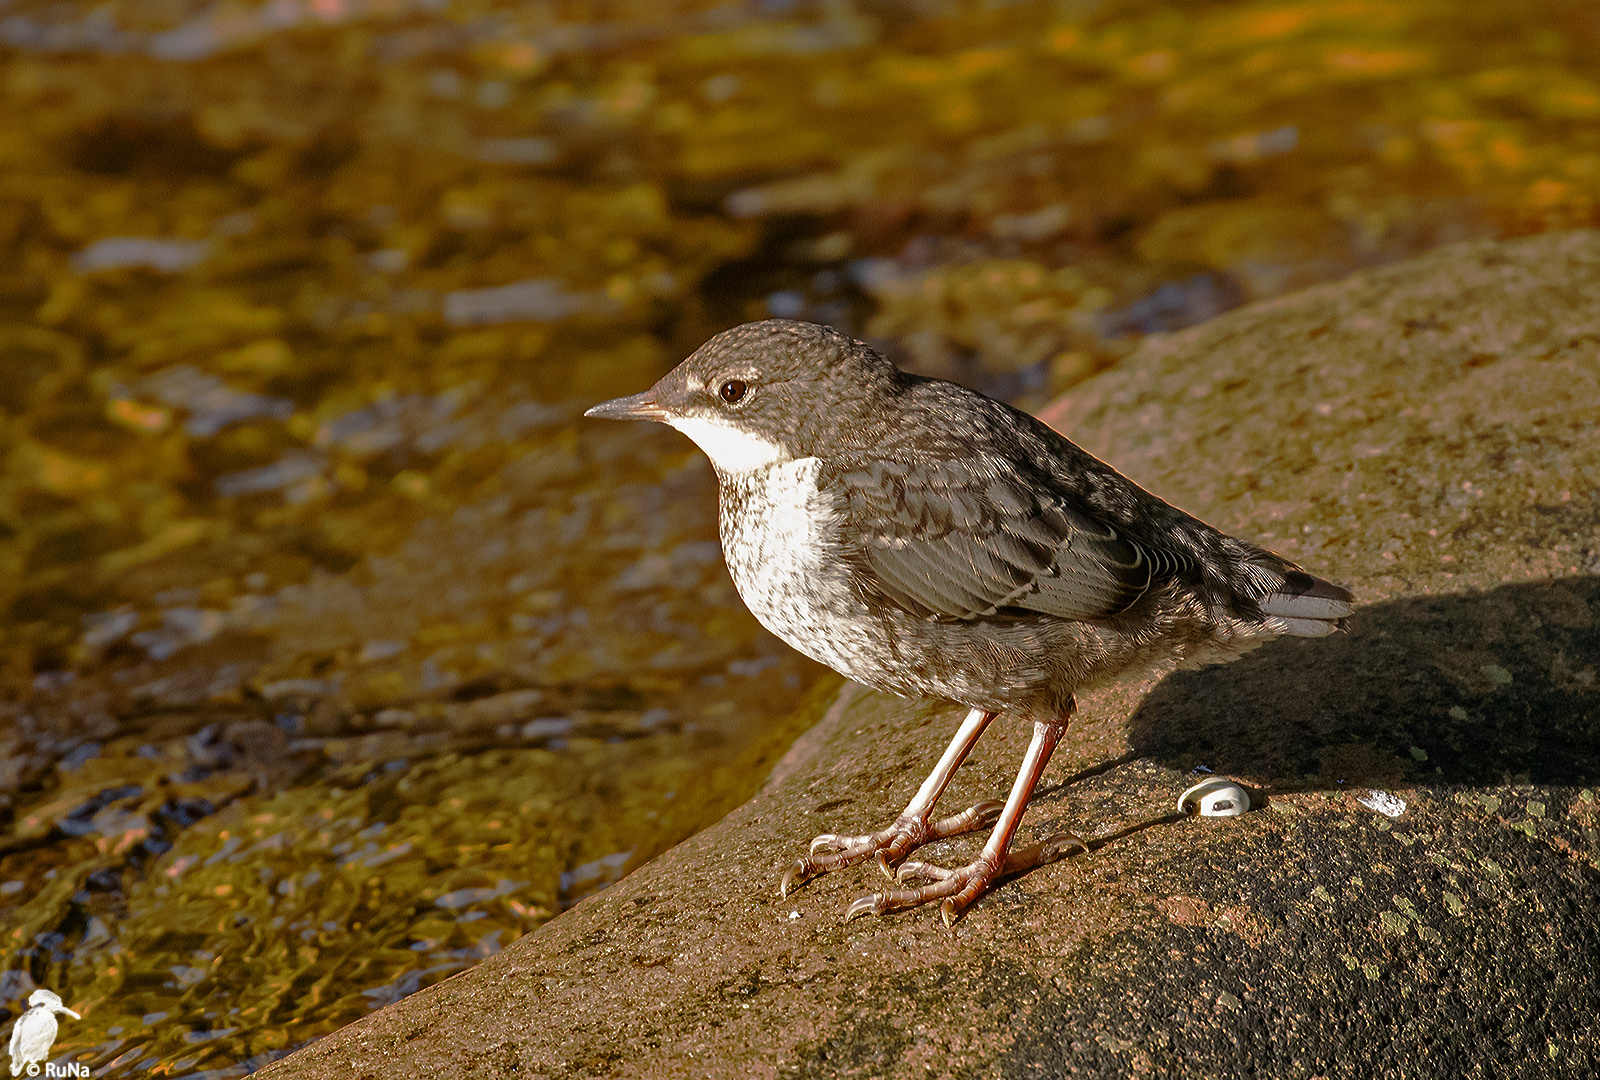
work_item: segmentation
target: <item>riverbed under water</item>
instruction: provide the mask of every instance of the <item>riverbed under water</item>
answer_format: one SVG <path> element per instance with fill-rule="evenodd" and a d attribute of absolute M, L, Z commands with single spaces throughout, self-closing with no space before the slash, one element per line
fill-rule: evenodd
<path fill-rule="evenodd" d="M 826 321 L 873 340 L 903 364 L 1035 406 L 1113 362 L 1143 337 L 1454 239 L 1593 225 L 1600 186 L 1600 20 L 1591 3 L 1415 0 L 1236 3 L 769 0 L 735 3 L 352 0 L 9 2 L 0 2 L 0 832 L 0 1000 L 16 1016 L 34 986 L 52 987 L 83 1019 L 64 1019 L 52 1059 L 88 1061 L 98 1073 L 233 1077 L 489 955 L 747 799 L 838 681 L 761 630 L 740 604 L 719 558 L 710 467 L 675 432 L 580 419 L 587 404 L 643 388 L 718 329 L 769 314 Z"/>

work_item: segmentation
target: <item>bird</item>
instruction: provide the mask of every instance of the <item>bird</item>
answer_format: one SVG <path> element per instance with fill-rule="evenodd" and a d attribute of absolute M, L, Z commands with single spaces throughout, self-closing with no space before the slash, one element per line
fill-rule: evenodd
<path fill-rule="evenodd" d="M 9 1044 L 10 1070 L 14 1078 L 27 1070 L 30 1076 L 38 1073 L 37 1065 L 48 1057 L 58 1032 L 58 1023 L 55 1013 L 81 1020 L 77 1013 L 65 1006 L 57 994 L 47 989 L 36 989 L 27 1000 L 30 1006 L 16 1021 Z"/>
<path fill-rule="evenodd" d="M 845 920 L 938 902 L 943 922 L 952 924 L 997 881 L 1089 847 L 1074 833 L 1058 833 L 1024 849 L 1011 846 L 1027 802 L 1076 709 L 1076 695 L 1130 671 L 1174 669 L 1228 660 L 1277 636 L 1320 637 L 1337 631 L 1354 606 L 1352 593 L 1261 547 L 1230 536 L 1154 496 L 1029 414 L 955 383 L 902 371 L 871 346 L 825 325 L 771 318 L 719 332 L 646 391 L 597 404 L 585 416 L 665 422 L 690 438 L 708 456 L 717 476 L 720 536 L 727 567 L 742 600 L 762 625 L 797 650 L 864 686 L 901 696 L 941 698 L 968 710 L 942 757 L 901 814 L 884 829 L 857 835 L 822 834 L 782 877 L 780 896 L 818 875 L 872 859 L 897 887 L 859 898 L 845 909 Z M 934 806 L 987 725 L 1002 713 L 1032 723 L 1032 737 L 1008 796 L 935 821 Z M 991 826 L 990 836 L 974 861 L 952 870 L 908 857 L 926 843 Z"/>

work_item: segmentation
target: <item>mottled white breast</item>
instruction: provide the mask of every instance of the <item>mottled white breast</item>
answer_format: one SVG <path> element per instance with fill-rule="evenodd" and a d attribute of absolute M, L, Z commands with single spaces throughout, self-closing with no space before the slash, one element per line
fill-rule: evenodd
<path fill-rule="evenodd" d="M 727 565 L 741 597 L 762 625 L 799 651 L 852 678 L 871 684 L 872 659 L 883 646 L 871 639 L 874 622 L 850 588 L 846 571 L 838 559 L 837 508 L 817 483 L 821 461 L 811 456 L 733 475 L 721 473 L 720 530 Z"/>

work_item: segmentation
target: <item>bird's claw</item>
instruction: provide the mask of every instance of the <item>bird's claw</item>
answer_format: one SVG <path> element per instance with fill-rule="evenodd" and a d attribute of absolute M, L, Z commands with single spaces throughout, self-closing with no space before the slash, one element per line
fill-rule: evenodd
<path fill-rule="evenodd" d="M 981 856 L 971 864 L 954 870 L 915 860 L 904 861 L 893 873 L 893 880 L 902 885 L 917 877 L 932 879 L 927 884 L 877 893 L 857 899 L 845 911 L 845 921 L 867 914 L 880 915 L 941 899 L 941 917 L 947 926 L 952 926 L 965 910 L 993 884 L 1001 879 L 1060 859 L 1075 850 L 1086 853 L 1090 850 L 1086 841 L 1073 833 L 1057 833 L 1036 844 L 1009 852 L 998 867 L 988 858 Z M 880 868 L 888 873 L 880 852 Z"/>
<path fill-rule="evenodd" d="M 976 861 L 958 870 L 946 870 L 921 863 L 913 864 L 918 872 L 936 871 L 939 876 L 931 883 L 911 888 L 895 889 L 858 898 L 843 913 L 846 921 L 868 914 L 880 915 L 921 905 L 936 900 L 942 900 L 941 912 L 948 926 L 1000 875 L 993 861 L 981 855 Z"/>
<path fill-rule="evenodd" d="M 871 913 L 881 915 L 887 910 L 881 906 L 888 894 L 872 894 L 857 899 L 848 906 L 844 914 L 844 921 L 848 922 L 862 915 Z"/>
<path fill-rule="evenodd" d="M 812 840 L 809 847 L 809 853 L 814 855 L 820 850 L 838 851 L 848 847 L 851 841 L 858 838 L 829 833 L 819 835 Z"/>
<path fill-rule="evenodd" d="M 1091 850 L 1087 841 L 1076 834 L 1067 832 L 1053 834 L 1037 844 L 1009 854 L 1003 874 L 1017 872 L 1058 860 L 1071 854 L 1073 848 L 1087 855 Z M 1024 858 L 1028 860 L 1013 867 L 1013 861 Z"/>
<path fill-rule="evenodd" d="M 898 883 L 903 884 L 909 879 L 919 876 L 924 876 L 932 880 L 942 880 L 954 873 L 948 869 L 929 863 L 913 860 L 904 861 L 895 871 L 894 880 Z"/>
<path fill-rule="evenodd" d="M 808 880 L 812 875 L 806 872 L 808 860 L 801 859 L 789 867 L 785 872 L 780 882 L 780 898 L 786 898 L 791 887 L 796 887 Z"/>
<path fill-rule="evenodd" d="M 987 827 L 997 819 L 1004 805 L 999 800 L 988 800 L 932 824 L 923 819 L 901 817 L 890 827 L 875 833 L 858 835 L 820 834 L 811 841 L 808 855 L 794 863 L 785 873 L 780 883 L 780 897 L 787 897 L 790 890 L 823 873 L 850 866 L 874 856 L 880 869 L 888 878 L 894 879 L 892 867 L 912 851 L 926 843 Z"/>

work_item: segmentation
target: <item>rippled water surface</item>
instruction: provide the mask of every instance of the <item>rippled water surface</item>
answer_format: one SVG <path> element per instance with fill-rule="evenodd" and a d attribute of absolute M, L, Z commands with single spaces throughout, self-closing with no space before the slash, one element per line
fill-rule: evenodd
<path fill-rule="evenodd" d="M 1035 404 L 1112 362 L 1140 337 L 1449 240 L 1594 224 L 1600 184 L 1600 14 L 1591 2 L 1412 0 L 1236 3 L 764 0 L 742 3 L 297 0 L 0 3 L 0 941 L 0 1000 L 17 1016 L 34 986 L 54 988 L 83 1018 L 63 1020 L 54 1055 L 115 1074 L 235 1076 L 488 955 L 744 800 L 829 695 L 833 677 L 792 654 L 743 611 L 719 559 L 710 468 L 671 431 L 579 420 L 586 404 L 642 388 L 717 329 L 768 313 L 830 322 L 877 341 L 905 364 Z"/>

